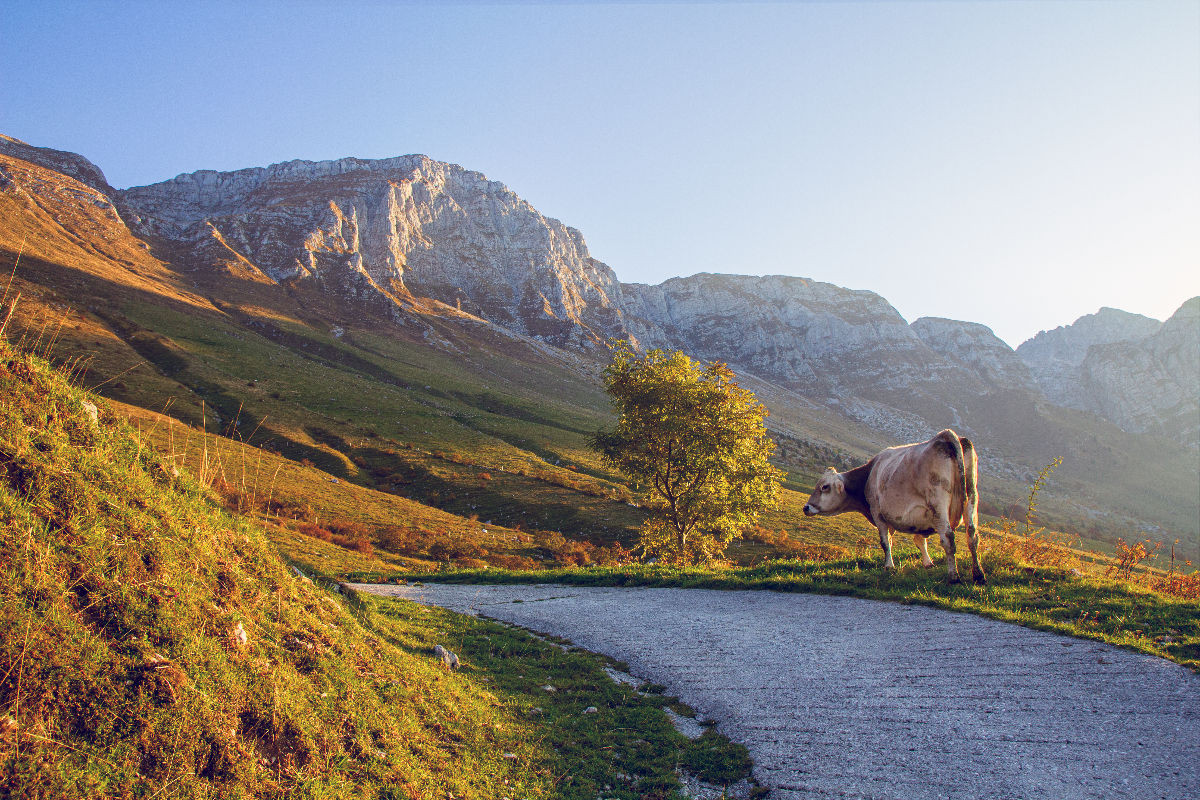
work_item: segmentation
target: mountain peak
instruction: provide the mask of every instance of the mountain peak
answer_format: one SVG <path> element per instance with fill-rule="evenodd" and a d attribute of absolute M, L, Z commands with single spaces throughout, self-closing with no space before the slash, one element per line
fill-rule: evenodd
<path fill-rule="evenodd" d="M 29 162 L 66 175 L 79 181 L 84 184 L 105 194 L 111 194 L 113 191 L 100 168 L 86 158 L 76 153 L 31 145 L 16 138 L 0 134 L 0 153 Z"/>

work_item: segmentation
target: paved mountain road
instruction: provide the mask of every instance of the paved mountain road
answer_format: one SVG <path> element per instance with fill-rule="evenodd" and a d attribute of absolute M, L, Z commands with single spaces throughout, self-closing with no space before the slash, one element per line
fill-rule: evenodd
<path fill-rule="evenodd" d="M 1200 798 L 1200 677 L 1170 662 L 1097 643 L 1040 632 L 971 615 L 856 599 L 770 592 L 546 586 L 467 586 L 431 584 L 417 587 L 355 585 L 359 589 L 483 615 L 570 640 L 580 647 L 624 661 L 638 678 L 663 685 L 732 739 L 746 745 L 755 761 L 755 777 L 780 800 L 819 798 L 971 799 Z"/>

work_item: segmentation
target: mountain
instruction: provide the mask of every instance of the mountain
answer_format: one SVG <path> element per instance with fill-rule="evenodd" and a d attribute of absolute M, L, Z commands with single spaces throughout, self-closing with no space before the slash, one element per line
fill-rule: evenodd
<path fill-rule="evenodd" d="M 945 357 L 960 364 L 984 384 L 996 389 L 1003 388 L 1019 390 L 1033 395 L 1038 393 L 1039 389 L 1029 369 L 1014 350 L 983 324 L 924 316 L 910 325 L 914 333 L 929 347 Z"/>
<path fill-rule="evenodd" d="M 46 168 L 52 171 L 72 178 L 104 195 L 111 197 L 114 192 L 100 168 L 84 157 L 74 153 L 30 145 L 18 139 L 0 134 L 0 153 Z"/>
<path fill-rule="evenodd" d="M 113 397 L 221 429 L 234 422 L 269 439 L 291 458 L 309 460 L 335 476 L 380 485 L 394 472 L 398 441 L 422 464 L 421 499 L 463 515 L 480 505 L 448 485 L 499 469 L 571 486 L 580 482 L 565 464 L 590 474 L 597 497 L 617 494 L 619 479 L 587 453 L 586 437 L 609 413 L 596 379 L 610 336 L 728 362 L 769 406 L 770 425 L 798 493 L 825 462 L 847 466 L 886 446 L 954 427 L 977 440 L 995 508 L 1020 503 L 1036 470 L 1061 454 L 1066 459 L 1041 507 L 1049 514 L 1108 540 L 1136 528 L 1170 530 L 1197 538 L 1197 446 L 1188 435 L 1187 375 L 1195 373 L 1187 305 L 1168 326 L 1106 309 L 1099 320 L 1044 334 L 1015 351 L 976 323 L 926 318 L 910 324 L 881 296 L 800 277 L 701 274 L 656 285 L 621 284 L 610 267 L 592 258 L 580 232 L 542 214 L 501 184 L 463 168 L 416 155 L 380 160 L 296 161 L 227 173 L 203 171 L 144 187 L 113 191 L 87 159 L 0 139 L 0 256 L 24 258 L 13 285 L 24 294 L 13 325 L 34 335 L 64 313 L 55 342 L 67 353 L 87 354 L 89 368 Z M 600 518 L 627 519 L 626 511 L 600 511 L 590 523 L 576 512 L 586 502 L 567 493 L 536 513 L 587 530 Z M 507 494 L 491 492 L 494 514 L 514 524 L 532 509 Z M 1105 348 L 1136 345 L 1138 377 L 1129 377 Z M 474 468 L 445 478 L 433 452 L 449 454 Z M 1138 396 L 1133 390 L 1164 371 L 1185 379 Z M 1135 490 L 1134 473 L 1155 484 L 1165 504 Z M 1067 399 L 1102 395 L 1109 405 L 1082 406 Z M 1046 390 L 1065 363 L 1075 377 Z"/>
<path fill-rule="evenodd" d="M 1017 348 L 1017 353 L 1033 374 L 1041 389 L 1051 401 L 1064 406 L 1092 411 L 1096 410 L 1088 394 L 1081 367 L 1091 345 L 1136 341 L 1155 332 L 1162 322 L 1144 316 L 1106 307 L 1097 312 L 1080 318 L 1070 325 L 1041 332 Z"/>
<path fill-rule="evenodd" d="M 254 278 L 282 284 L 305 283 L 350 296 L 383 295 L 404 309 L 419 296 L 559 345 L 595 346 L 620 329 L 614 302 L 620 291 L 612 270 L 589 255 L 581 233 L 543 215 L 500 183 L 458 166 L 412 155 L 376 161 L 349 158 L 323 162 L 296 161 L 227 173 L 205 171 L 179 176 L 168 182 L 118 192 L 122 202 L 138 211 L 132 227 L 140 236 L 173 242 L 196 268 L 239 270 Z"/>
<path fill-rule="evenodd" d="M 1017 352 L 1049 399 L 1061 405 L 1093 412 L 1134 433 L 1153 432 L 1176 438 L 1193 447 L 1200 443 L 1200 297 L 1188 300 L 1165 322 L 1109 308 L 1052 331 L 1042 332 L 1019 347 Z"/>
<path fill-rule="evenodd" d="M 1152 334 L 1141 339 L 1092 345 L 1080 366 L 1082 379 L 1096 412 L 1127 430 L 1137 432 L 1156 432 L 1179 439 L 1193 446 L 1200 444 L 1200 297 L 1189 300 Z"/>

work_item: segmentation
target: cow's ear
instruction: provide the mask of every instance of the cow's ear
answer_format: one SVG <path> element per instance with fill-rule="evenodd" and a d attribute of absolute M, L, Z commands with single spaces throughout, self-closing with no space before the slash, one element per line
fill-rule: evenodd
<path fill-rule="evenodd" d="M 835 467 L 831 466 L 830 466 L 826 468 L 826 473 L 832 473 L 837 474 L 837 471 Z"/>

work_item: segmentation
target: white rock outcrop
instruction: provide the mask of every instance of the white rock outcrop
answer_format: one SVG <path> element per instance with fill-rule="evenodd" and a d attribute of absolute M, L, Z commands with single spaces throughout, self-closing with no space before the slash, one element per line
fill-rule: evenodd
<path fill-rule="evenodd" d="M 475 172 L 417 155 L 378 160 L 295 161 L 226 173 L 203 171 L 179 176 L 170 181 L 121 191 L 122 200 L 139 211 L 141 232 L 187 243 L 211 264 L 223 257 L 243 260 L 276 281 L 311 281 L 326 289 L 352 295 L 379 291 L 399 298 L 410 294 L 432 299 L 523 333 L 563 344 L 597 343 L 619 329 L 619 285 L 611 269 L 589 255 L 582 233 L 542 214 L 501 184 Z"/>
<path fill-rule="evenodd" d="M 1151 335 L 1136 341 L 1125 341 L 1091 346 L 1080 367 L 1081 380 L 1092 410 L 1131 432 L 1152 432 L 1175 437 L 1192 446 L 1200 444 L 1200 296 L 1188 301 Z"/>
<path fill-rule="evenodd" d="M 1095 314 L 1085 315 L 1069 325 L 1042 332 L 1017 347 L 1017 354 L 1029 368 L 1034 378 L 1049 400 L 1059 405 L 1090 411 L 1096 410 L 1085 387 L 1080 368 L 1089 350 L 1094 345 L 1136 341 L 1155 332 L 1161 324 L 1158 320 L 1112 308 L 1105 307 Z"/>
<path fill-rule="evenodd" d="M 953 360 L 975 373 L 979 380 L 997 389 L 1014 389 L 1037 393 L 1038 387 L 1028 367 L 1011 347 L 993 333 L 991 329 L 981 324 L 933 317 L 924 317 L 912 322 L 911 329 L 927 346 L 944 356 Z"/>
<path fill-rule="evenodd" d="M 727 361 L 809 394 L 840 396 L 861 392 L 873 397 L 920 383 L 952 377 L 962 379 L 959 368 L 934 353 L 913 333 L 901 315 L 879 295 L 798 277 L 700 274 L 684 278 L 673 278 L 657 286 L 622 285 L 626 326 L 645 346 L 680 347 L 697 357 Z"/>

